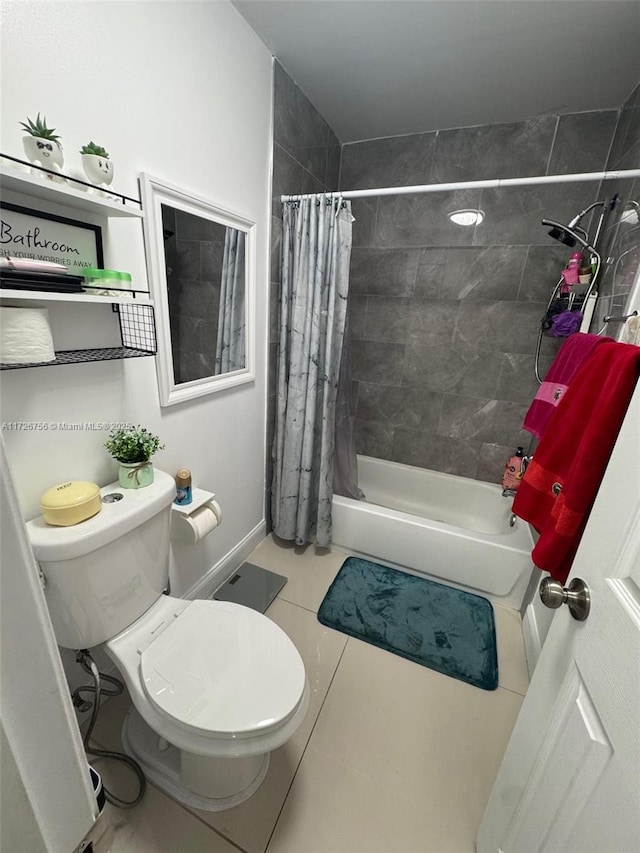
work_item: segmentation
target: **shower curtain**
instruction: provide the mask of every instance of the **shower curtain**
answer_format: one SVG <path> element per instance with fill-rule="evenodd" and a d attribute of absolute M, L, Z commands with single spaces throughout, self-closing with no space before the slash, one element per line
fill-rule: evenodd
<path fill-rule="evenodd" d="M 243 369 L 245 364 L 245 234 L 238 229 L 226 227 L 221 280 L 221 285 L 216 346 L 215 375 Z"/>
<path fill-rule="evenodd" d="M 275 535 L 302 545 L 315 537 L 316 545 L 325 546 L 331 542 L 331 505 L 332 501 L 336 403 L 347 308 L 348 283 L 353 219 L 349 202 L 320 195 L 285 204 L 283 210 L 282 261 L 282 284 L 275 434 L 273 450 L 272 516 Z"/>

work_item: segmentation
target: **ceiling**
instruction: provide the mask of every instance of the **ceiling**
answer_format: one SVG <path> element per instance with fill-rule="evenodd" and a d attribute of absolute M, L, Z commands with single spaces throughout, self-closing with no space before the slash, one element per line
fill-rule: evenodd
<path fill-rule="evenodd" d="M 640 0 L 232 0 L 234 5 L 332 127 L 341 142 L 484 124 L 515 121 L 540 115 L 617 108 L 627 99 L 640 77 Z"/>

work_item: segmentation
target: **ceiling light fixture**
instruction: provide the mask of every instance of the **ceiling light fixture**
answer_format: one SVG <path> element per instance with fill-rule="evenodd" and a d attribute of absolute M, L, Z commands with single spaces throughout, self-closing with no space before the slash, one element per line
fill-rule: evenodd
<path fill-rule="evenodd" d="M 449 213 L 448 217 L 454 224 L 462 226 L 473 226 L 481 223 L 484 219 L 485 213 L 479 209 L 462 209 Z"/>

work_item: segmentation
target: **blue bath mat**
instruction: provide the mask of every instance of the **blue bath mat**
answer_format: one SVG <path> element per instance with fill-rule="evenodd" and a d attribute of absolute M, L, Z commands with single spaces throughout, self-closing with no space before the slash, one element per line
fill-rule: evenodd
<path fill-rule="evenodd" d="M 345 561 L 328 591 L 318 612 L 318 620 L 325 625 L 440 672 L 486 690 L 495 690 L 498 685 L 497 650 L 493 610 L 489 601 L 484 598 L 355 557 L 349 557 Z"/>

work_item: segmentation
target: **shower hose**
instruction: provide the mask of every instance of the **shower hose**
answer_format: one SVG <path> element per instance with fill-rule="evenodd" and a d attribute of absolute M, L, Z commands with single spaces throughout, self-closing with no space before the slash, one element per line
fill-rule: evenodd
<path fill-rule="evenodd" d="M 82 649 L 77 652 L 76 659 L 85 672 L 92 676 L 94 683 L 78 687 L 72 694 L 72 700 L 75 707 L 82 711 L 92 710 L 90 721 L 83 739 L 84 748 L 87 755 L 117 760 L 127 765 L 138 776 L 139 790 L 137 796 L 132 800 L 123 800 L 112 793 L 103 785 L 106 800 L 118 808 L 126 809 L 133 808 L 142 800 L 146 787 L 146 780 L 141 767 L 136 761 L 124 753 L 108 750 L 103 750 L 91 745 L 90 741 L 98 716 L 101 696 L 115 696 L 123 693 L 124 685 L 119 679 L 99 672 L 97 667 L 88 650 Z M 83 693 L 93 694 L 93 701 L 87 701 L 81 697 Z M 105 686 L 102 682 L 108 682 L 112 687 Z"/>

